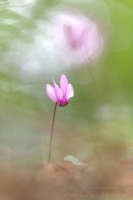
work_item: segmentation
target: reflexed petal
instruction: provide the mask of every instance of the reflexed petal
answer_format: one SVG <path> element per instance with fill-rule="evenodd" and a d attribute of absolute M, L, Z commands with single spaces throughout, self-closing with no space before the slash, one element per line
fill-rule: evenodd
<path fill-rule="evenodd" d="M 68 81 L 67 77 L 63 74 L 60 79 L 60 84 L 61 90 L 62 90 L 64 95 L 66 95 L 68 85 Z"/>
<path fill-rule="evenodd" d="M 61 89 L 59 87 L 54 80 L 53 78 L 53 80 L 55 89 L 55 93 L 58 100 L 62 100 L 63 98 L 63 93 Z"/>
<path fill-rule="evenodd" d="M 46 87 L 46 91 L 48 96 L 52 101 L 57 102 L 58 101 L 55 93 L 55 90 L 51 85 L 47 84 Z"/>
<path fill-rule="evenodd" d="M 74 90 L 72 84 L 68 84 L 67 90 L 66 97 L 67 100 L 72 97 L 74 96 Z"/>

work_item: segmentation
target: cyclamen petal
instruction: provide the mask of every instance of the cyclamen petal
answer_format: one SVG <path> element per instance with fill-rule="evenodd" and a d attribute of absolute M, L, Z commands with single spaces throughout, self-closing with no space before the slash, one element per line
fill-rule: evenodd
<path fill-rule="evenodd" d="M 63 98 L 63 93 L 61 89 L 59 87 L 54 80 L 55 79 L 53 79 L 55 91 L 56 96 L 59 101 L 61 101 Z"/>
<path fill-rule="evenodd" d="M 74 96 L 74 90 L 72 84 L 68 84 L 66 96 L 67 100 L 70 98 Z"/>
<path fill-rule="evenodd" d="M 53 102 L 57 102 L 58 101 L 55 93 L 55 90 L 51 85 L 47 84 L 46 87 L 46 91 L 48 96 Z"/>
<path fill-rule="evenodd" d="M 68 81 L 67 77 L 63 74 L 60 79 L 60 84 L 61 90 L 63 91 L 64 97 L 66 94 L 68 85 Z"/>
<path fill-rule="evenodd" d="M 50 86 L 52 85 L 47 84 L 46 87 L 46 91 L 48 96 L 51 100 L 55 102 L 61 107 L 67 106 L 69 104 L 68 99 L 74 96 L 74 90 L 72 85 L 70 84 L 68 84 L 68 80 L 66 76 L 63 74 L 60 79 L 60 87 L 58 86 L 54 80 L 53 78 L 54 87 Z"/>

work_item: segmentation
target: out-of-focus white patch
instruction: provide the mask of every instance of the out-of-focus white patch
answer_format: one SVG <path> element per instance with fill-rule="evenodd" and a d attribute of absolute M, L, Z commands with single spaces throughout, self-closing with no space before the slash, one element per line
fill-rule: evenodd
<path fill-rule="evenodd" d="M 8 0 L 8 4 L 7 8 L 12 11 L 20 15 L 25 17 L 26 16 L 30 16 L 31 12 L 32 6 L 35 4 L 36 0 Z"/>
<path fill-rule="evenodd" d="M 83 162 L 71 155 L 67 155 L 64 159 L 66 161 L 70 162 L 74 165 L 78 167 L 83 167 L 84 165 L 84 167 L 89 165 L 84 163 Z"/>
<path fill-rule="evenodd" d="M 26 63 L 24 65 L 20 73 L 20 76 L 22 80 L 28 82 L 32 80 L 32 81 L 36 81 L 37 76 L 39 67 L 39 62 L 38 64 L 35 60 L 31 60 Z"/>
<path fill-rule="evenodd" d="M 112 120 L 116 120 L 118 119 L 123 121 L 127 121 L 132 119 L 133 113 L 133 107 L 125 105 L 122 105 L 118 106 L 111 104 L 107 104 L 109 105 L 104 105 L 99 107 L 96 111 L 95 115 L 96 119 L 97 117 L 105 121 Z"/>
<path fill-rule="evenodd" d="M 13 39 L 15 40 L 10 43 L 8 50 L 4 53 L 3 58 L 3 62 L 8 65 L 9 62 L 10 64 L 18 67 L 20 71 L 20 75 L 19 77 L 23 80 L 28 82 L 37 80 L 41 82 L 44 82 L 44 78 L 45 74 L 49 77 L 60 74 L 61 72 L 65 70 L 64 65 L 61 65 L 61 64 L 56 56 L 55 51 L 54 47 L 53 49 L 53 44 L 50 37 L 47 37 L 46 32 L 46 27 L 45 22 L 42 26 L 38 24 L 37 30 L 29 32 L 29 34 L 33 34 L 35 39 L 31 42 L 25 42 L 20 39 Z"/>
<path fill-rule="evenodd" d="M 22 6 L 33 2 L 34 1 L 36 0 L 8 0 L 11 5 L 16 6 Z"/>
<path fill-rule="evenodd" d="M 3 24 L 10 24 L 11 25 L 12 24 L 13 25 L 19 21 L 16 19 L 2 19 L 1 21 L 0 19 L 0 23 Z"/>

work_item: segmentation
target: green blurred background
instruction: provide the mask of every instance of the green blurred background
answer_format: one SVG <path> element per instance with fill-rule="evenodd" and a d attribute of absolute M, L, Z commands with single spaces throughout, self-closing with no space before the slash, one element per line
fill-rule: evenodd
<path fill-rule="evenodd" d="M 72 155 L 86 162 L 90 157 L 107 153 L 115 156 L 119 156 L 120 159 L 132 157 L 133 150 L 132 146 L 133 140 L 133 77 L 133 0 L 96 0 L 92 1 L 66 0 L 62 1 L 56 0 L 37 0 L 30 3 L 15 3 L 18 1 L 0 1 L 0 2 L 0 159 L 8 164 L 14 164 L 26 167 L 34 168 L 43 162 L 47 162 L 52 116 L 54 107 L 54 103 L 49 100 L 46 94 L 45 87 L 46 83 L 52 84 L 52 75 L 58 83 L 61 74 L 65 73 L 74 87 L 75 95 L 70 101 L 69 106 L 62 108 L 58 107 L 56 117 L 53 142 L 52 155 L 52 160 L 54 161 L 63 159 L 67 155 Z M 102 56 L 92 64 L 88 64 L 87 68 L 83 65 L 76 67 L 65 67 L 53 55 L 50 47 L 43 44 L 43 39 L 46 43 L 49 40 L 45 31 L 47 25 L 48 13 L 52 10 L 57 9 L 62 6 L 67 6 L 78 10 L 87 15 L 99 20 L 107 36 L 107 42 L 106 47 Z M 23 66 L 29 61 L 33 71 L 24 71 Z"/>

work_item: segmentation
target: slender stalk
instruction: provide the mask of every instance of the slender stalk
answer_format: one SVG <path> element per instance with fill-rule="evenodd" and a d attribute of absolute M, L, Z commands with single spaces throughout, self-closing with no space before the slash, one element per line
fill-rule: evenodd
<path fill-rule="evenodd" d="M 57 103 L 55 103 L 55 106 L 53 116 L 52 122 L 51 133 L 50 140 L 49 153 L 48 160 L 48 164 L 50 164 L 51 156 L 52 143 L 53 133 L 54 124 L 56 111 L 57 105 Z"/>

